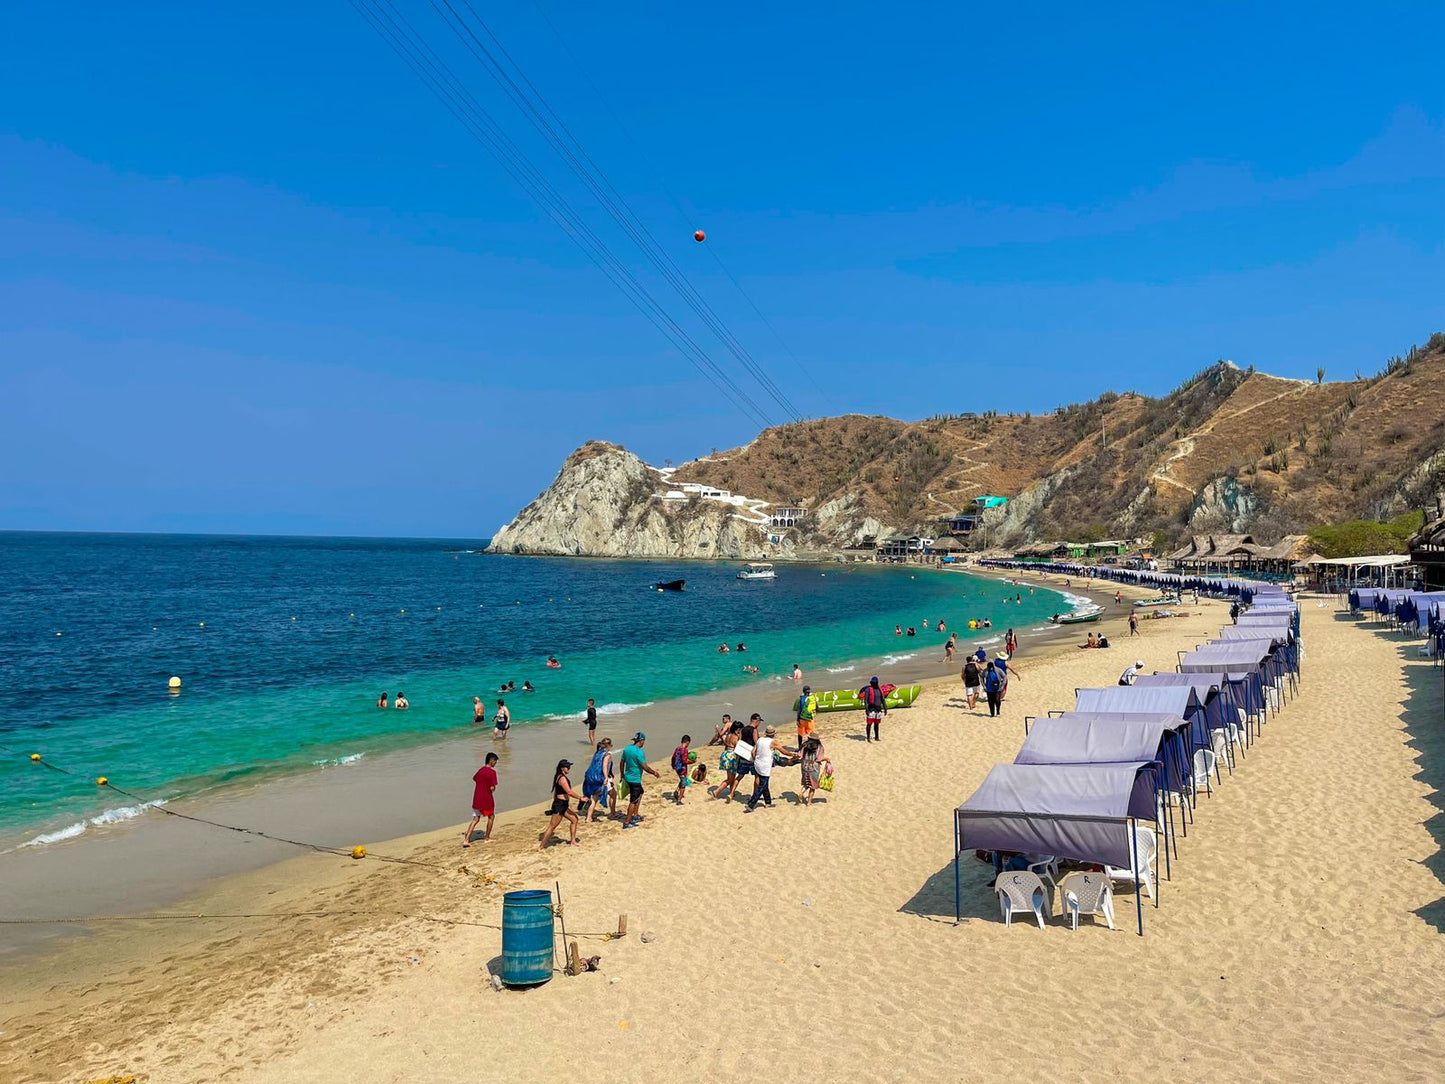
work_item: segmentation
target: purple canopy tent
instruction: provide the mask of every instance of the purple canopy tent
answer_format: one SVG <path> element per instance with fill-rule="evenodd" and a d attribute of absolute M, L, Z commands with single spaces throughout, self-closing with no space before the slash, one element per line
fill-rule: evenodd
<path fill-rule="evenodd" d="M 1227 730 L 1228 726 L 1240 722 L 1242 697 L 1227 674 L 1221 673 L 1184 674 L 1172 672 L 1168 673 L 1140 674 L 1135 677 L 1134 687 L 1189 686 L 1193 688 L 1197 697 L 1204 705 L 1207 725 L 1210 730 Z"/>
<path fill-rule="evenodd" d="M 1192 687 L 1142 686 L 1137 684 L 1130 686 L 1116 686 L 1076 690 L 1075 711 L 1138 714 L 1153 714 L 1164 713 L 1178 716 L 1190 723 L 1190 747 L 1186 756 L 1191 759 L 1195 748 L 1209 748 L 1209 719 L 1204 705 Z"/>
<path fill-rule="evenodd" d="M 1242 693 L 1242 705 L 1250 716 L 1259 716 L 1268 709 L 1263 690 L 1269 679 L 1266 664 L 1270 653 L 1255 646 L 1259 641 L 1248 640 L 1209 645 L 1180 655 L 1179 672 L 1185 674 L 1209 674 L 1221 672 L 1228 674 L 1237 691 Z"/>
<path fill-rule="evenodd" d="M 956 920 L 961 921 L 961 853 L 966 849 L 1052 855 L 1073 860 L 1130 869 L 1138 880 L 1139 862 L 1133 821 L 1153 822 L 1156 808 L 1154 769 L 1152 761 L 1129 764 L 996 765 L 974 794 L 954 811 Z M 1135 893 L 1139 935 L 1143 933 L 1142 890 Z"/>

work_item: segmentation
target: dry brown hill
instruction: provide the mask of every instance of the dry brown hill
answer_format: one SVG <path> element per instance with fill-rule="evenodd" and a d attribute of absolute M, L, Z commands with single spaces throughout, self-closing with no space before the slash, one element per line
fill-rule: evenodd
<path fill-rule="evenodd" d="M 1398 513 L 1434 500 L 1445 480 L 1445 333 L 1436 333 L 1427 344 L 1391 360 L 1377 376 L 1344 382 L 1299 382 L 1216 363 L 1162 398 L 1106 393 L 1091 403 L 1063 407 L 1046 415 L 949 415 L 911 423 L 858 415 L 799 422 L 767 430 L 748 446 L 682 465 L 675 480 L 701 482 L 777 503 L 802 503 L 810 511 L 801 533 L 836 545 L 868 519 L 893 530 L 935 533 L 942 521 L 985 493 L 1011 497 L 1008 509 L 991 527 L 993 540 L 1161 533 L 1171 539 L 1189 531 L 1223 530 L 1283 533 L 1355 517 Z"/>

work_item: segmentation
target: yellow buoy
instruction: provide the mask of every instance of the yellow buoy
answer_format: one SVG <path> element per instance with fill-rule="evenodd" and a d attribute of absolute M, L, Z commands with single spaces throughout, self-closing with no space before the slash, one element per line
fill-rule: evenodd
<path fill-rule="evenodd" d="M 367 852 L 364 846 L 359 845 L 354 847 L 351 852 L 351 857 L 354 859 L 362 859 L 366 857 Z"/>
<path fill-rule="evenodd" d="M 41 755 L 37 753 L 33 753 L 29 755 L 32 762 L 39 762 L 41 759 Z"/>
<path fill-rule="evenodd" d="M 177 676 L 172 676 L 168 682 L 168 687 L 173 690 L 176 690 L 180 688 L 182 683 L 181 678 Z"/>
<path fill-rule="evenodd" d="M 96 780 L 97 785 L 103 787 L 108 785 L 108 778 L 104 776 L 99 776 Z"/>

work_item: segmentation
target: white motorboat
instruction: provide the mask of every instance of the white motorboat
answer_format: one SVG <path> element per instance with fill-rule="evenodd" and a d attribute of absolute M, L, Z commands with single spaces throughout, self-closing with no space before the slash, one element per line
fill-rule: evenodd
<path fill-rule="evenodd" d="M 749 562 L 735 575 L 738 580 L 766 580 L 775 579 L 776 575 L 773 564 L 764 562 Z"/>

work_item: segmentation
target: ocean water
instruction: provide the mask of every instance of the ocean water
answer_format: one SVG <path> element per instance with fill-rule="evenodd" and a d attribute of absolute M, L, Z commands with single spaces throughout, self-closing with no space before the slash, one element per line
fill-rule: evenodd
<path fill-rule="evenodd" d="M 481 695 L 492 713 L 501 682 L 531 680 L 536 692 L 502 694 L 521 733 L 530 719 L 581 718 L 588 695 L 607 716 L 668 698 L 785 679 L 793 663 L 801 664 L 814 688 L 855 687 L 868 679 L 857 660 L 941 652 L 936 622 L 944 618 L 965 644 L 993 642 L 1008 628 L 1035 628 L 1071 602 L 1041 587 L 1015 604 L 1006 585 L 957 573 L 877 566 L 780 565 L 775 581 L 739 582 L 735 566 L 712 562 L 590 560 L 485 556 L 473 541 L 0 533 L 0 675 L 7 703 L 0 717 L 0 835 L 7 845 L 45 845 L 141 814 L 150 805 L 281 772 L 334 771 L 396 747 L 453 734 L 471 725 L 473 695 Z M 381 691 L 407 693 L 410 711 L 378 710 L 373 704 Z M 94 784 L 101 773 L 144 801 L 124 800 Z M 653 583 L 680 578 L 688 581 L 684 593 L 658 592 Z M 66 775 L 29 762 L 32 751 L 76 774 Z M 995 628 L 970 634 L 967 619 L 985 615 Z M 918 638 L 895 637 L 894 624 L 919 628 Z M 172 675 L 183 679 L 178 696 L 167 689 Z M 544 667 L 548 654 L 562 660 L 560 671 Z M 717 653 L 723 641 L 748 652 Z"/>

